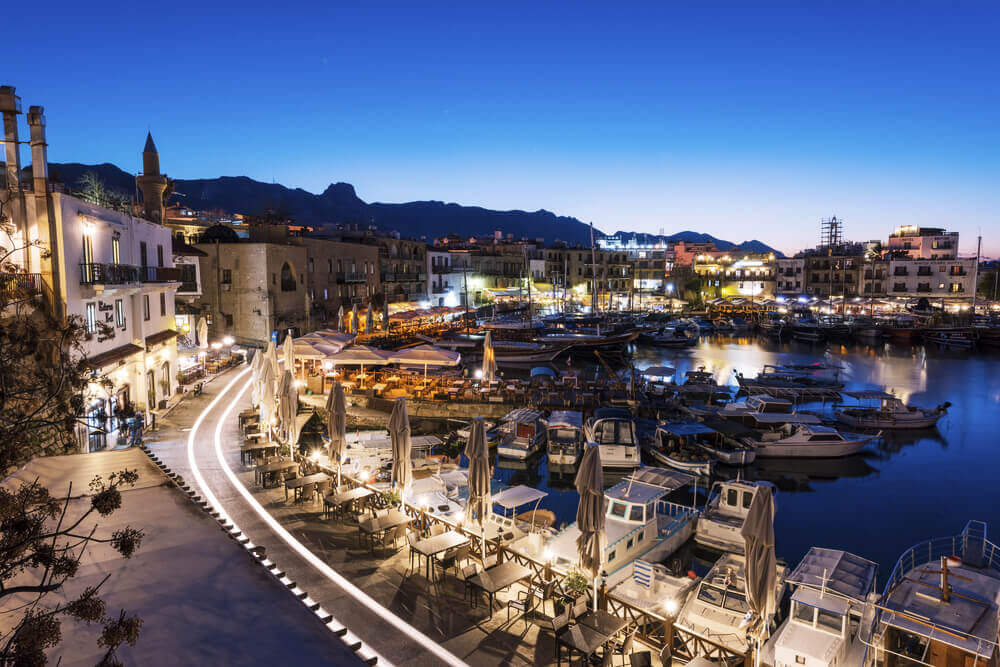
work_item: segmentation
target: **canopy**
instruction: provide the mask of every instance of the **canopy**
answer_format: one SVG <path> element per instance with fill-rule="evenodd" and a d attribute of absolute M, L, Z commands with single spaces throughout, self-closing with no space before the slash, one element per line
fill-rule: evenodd
<path fill-rule="evenodd" d="M 524 505 L 535 502 L 548 495 L 546 492 L 524 485 L 519 485 L 505 489 L 493 498 L 493 503 L 497 504 L 507 509 L 512 509 Z"/>
<path fill-rule="evenodd" d="M 662 430 L 677 436 L 685 436 L 717 433 L 714 429 L 702 423 L 690 422 L 692 423 L 672 423 L 660 425 L 659 428 Z"/>
<path fill-rule="evenodd" d="M 556 373 L 552 368 L 545 366 L 533 367 L 530 372 L 530 376 L 534 378 L 534 377 L 545 376 L 551 378 L 556 378 Z"/>
<path fill-rule="evenodd" d="M 788 582 L 836 592 L 859 602 L 864 602 L 874 583 L 878 565 L 871 561 L 845 551 L 812 546 L 806 555 L 788 578 Z"/>
<path fill-rule="evenodd" d="M 322 360 L 341 351 L 342 347 L 337 345 L 326 343 L 319 339 L 315 338 L 311 339 L 299 338 L 294 341 L 293 346 L 295 358 L 302 360 Z"/>
<path fill-rule="evenodd" d="M 272 380 L 275 386 L 269 390 L 273 395 L 276 390 L 277 384 L 281 377 L 280 370 L 278 363 L 276 349 L 273 340 L 269 340 L 267 348 L 265 352 L 265 361 L 271 366 L 272 372 Z"/>
<path fill-rule="evenodd" d="M 338 353 L 328 357 L 332 361 L 336 364 L 341 365 L 385 365 L 389 363 L 388 358 L 388 353 L 369 346 L 358 345 L 347 348 Z"/>
<path fill-rule="evenodd" d="M 765 630 L 776 608 L 775 592 L 776 580 L 776 563 L 774 529 L 773 523 L 774 515 L 773 497 L 769 487 L 757 487 L 741 531 L 745 546 L 745 590 L 748 604 L 755 615 L 763 621 L 762 626 Z"/>
<path fill-rule="evenodd" d="M 311 339 L 316 338 L 321 339 L 325 342 L 332 345 L 336 345 L 342 348 L 347 346 L 354 342 L 355 337 L 350 334 L 329 329 L 321 329 L 310 333 L 300 338 L 305 339 Z"/>
<path fill-rule="evenodd" d="M 395 363 L 413 365 L 434 366 L 457 366 L 462 356 L 457 352 L 442 349 L 428 344 L 425 344 L 388 353 L 388 363 Z"/>
<path fill-rule="evenodd" d="M 411 432 L 406 405 L 406 399 L 401 397 L 396 400 L 389 420 L 388 427 L 392 450 L 392 474 L 391 481 L 394 487 L 398 487 L 402 494 L 406 493 L 412 481 L 411 442 Z"/>

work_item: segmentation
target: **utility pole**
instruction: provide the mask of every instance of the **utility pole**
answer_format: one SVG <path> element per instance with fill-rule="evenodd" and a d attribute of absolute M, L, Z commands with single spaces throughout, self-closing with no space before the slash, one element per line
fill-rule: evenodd
<path fill-rule="evenodd" d="M 462 265 L 463 279 L 463 289 L 464 315 L 466 334 L 469 335 L 469 322 L 468 318 L 469 304 L 469 299 L 467 277 L 468 266 L 464 261 Z"/>

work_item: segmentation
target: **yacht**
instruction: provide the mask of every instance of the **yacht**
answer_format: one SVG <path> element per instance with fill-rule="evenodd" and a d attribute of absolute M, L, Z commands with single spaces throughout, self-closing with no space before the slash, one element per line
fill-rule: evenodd
<path fill-rule="evenodd" d="M 602 559 L 602 567 L 607 573 L 607 586 L 612 587 L 635 575 L 631 564 L 637 559 L 653 562 L 661 561 L 679 548 L 694 533 L 697 511 L 692 507 L 665 500 L 671 493 L 691 484 L 695 478 L 678 471 L 652 467 L 644 467 L 632 472 L 624 479 L 605 491 L 607 509 L 605 519 L 606 544 Z M 577 539 L 580 535 L 580 529 L 573 523 L 548 540 L 524 539 L 509 546 L 531 556 L 543 556 L 561 567 L 574 567 L 578 562 Z"/>
<path fill-rule="evenodd" d="M 853 434 L 849 433 L 843 434 L 831 427 L 806 424 L 787 424 L 778 430 L 762 433 L 759 438 L 752 437 L 744 439 L 744 443 L 756 448 L 758 458 L 773 457 L 789 457 L 830 458 L 848 456 L 860 452 L 873 440 L 881 436 L 881 432 L 874 435 Z"/>
<path fill-rule="evenodd" d="M 735 331 L 735 327 L 731 321 L 725 318 L 718 318 L 713 321 L 714 327 L 716 332 L 720 332 L 727 333 Z"/>
<path fill-rule="evenodd" d="M 1000 547 L 988 540 L 985 522 L 969 521 L 960 535 L 932 539 L 915 545 L 902 554 L 891 573 L 880 601 L 873 630 L 871 653 L 875 664 L 887 667 L 929 666 L 934 667 L 975 666 L 992 667 L 998 663 L 998 602 L 1000 598 Z"/>
<path fill-rule="evenodd" d="M 697 543 L 718 551 L 744 553 L 744 541 L 741 531 L 757 488 L 764 487 L 774 493 L 775 487 L 769 483 L 740 480 L 718 481 L 713 485 L 709 495 L 709 499 L 699 518 L 695 539 Z"/>
<path fill-rule="evenodd" d="M 795 402 L 765 394 L 755 394 L 742 401 L 734 401 L 720 406 L 690 407 L 689 411 L 701 417 L 708 417 L 712 416 L 727 419 L 748 426 L 766 427 L 771 428 L 789 423 L 820 424 L 821 420 L 816 415 L 797 412 Z"/>
<path fill-rule="evenodd" d="M 762 648 L 761 663 L 778 666 L 807 665 L 811 667 L 861 667 L 868 663 L 867 652 L 875 610 L 874 601 L 877 597 L 874 591 L 877 567 L 874 562 L 844 551 L 813 547 L 786 580 L 793 590 L 789 616 Z"/>
<path fill-rule="evenodd" d="M 791 325 L 792 335 L 795 339 L 813 342 L 814 341 L 820 341 L 824 339 L 825 334 L 818 321 L 811 317 L 802 317 L 794 320 Z"/>
<path fill-rule="evenodd" d="M 512 411 L 502 418 L 500 427 L 505 433 L 497 448 L 499 456 L 515 459 L 526 459 L 540 451 L 544 443 L 545 435 L 545 426 L 540 411 L 528 408 L 519 408 Z"/>
<path fill-rule="evenodd" d="M 690 324 L 680 325 L 668 326 L 657 332 L 643 334 L 639 339 L 643 342 L 655 346 L 671 348 L 680 348 L 693 346 L 697 344 L 699 331 L 696 325 Z"/>
<path fill-rule="evenodd" d="M 749 648 L 746 619 L 750 611 L 745 592 L 744 556 L 728 553 L 721 556 L 680 610 L 675 624 L 687 631 L 705 638 L 736 653 L 746 654 Z M 780 600 L 784 594 L 785 586 L 786 567 L 778 562 L 776 566 L 775 600 Z"/>
<path fill-rule="evenodd" d="M 710 476 L 713 468 L 714 462 L 708 452 L 699 445 L 702 440 L 719 435 L 715 430 L 699 422 L 663 423 L 658 426 L 652 441 L 647 441 L 646 451 L 660 464 L 698 476 Z"/>
<path fill-rule="evenodd" d="M 634 419 L 627 410 L 620 408 L 598 408 L 590 419 L 584 424 L 584 434 L 588 442 L 594 442 L 599 446 L 601 463 L 603 468 L 618 468 L 633 469 L 642 465 L 637 444 Z"/>
<path fill-rule="evenodd" d="M 575 465 L 581 454 L 584 441 L 582 412 L 558 410 L 551 413 L 547 421 L 547 443 L 548 461 L 550 465 Z"/>
<path fill-rule="evenodd" d="M 845 407 L 835 410 L 835 417 L 839 422 L 851 427 L 890 430 L 919 429 L 930 428 L 936 425 L 939 419 L 947 413 L 950 403 L 946 402 L 931 410 L 907 405 L 900 399 L 886 392 L 878 390 L 845 392 L 846 395 L 857 400 L 859 405 Z"/>

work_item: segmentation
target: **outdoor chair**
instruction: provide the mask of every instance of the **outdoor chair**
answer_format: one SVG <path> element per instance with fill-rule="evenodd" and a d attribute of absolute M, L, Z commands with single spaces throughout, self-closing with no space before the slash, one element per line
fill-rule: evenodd
<path fill-rule="evenodd" d="M 323 498 L 330 493 L 332 482 L 331 480 L 324 480 L 316 483 L 316 494 Z"/>
<path fill-rule="evenodd" d="M 637 663 L 632 662 L 632 655 L 640 655 L 638 654 L 633 654 L 635 639 L 639 630 L 634 630 L 628 637 L 621 642 L 612 641 L 608 643 L 605 653 L 606 656 L 621 656 L 622 660 L 622 666 L 624 667 L 626 659 L 634 665 Z M 651 654 L 647 652 L 647 659 L 651 658 Z M 638 661 L 642 658 L 636 658 Z"/>
<path fill-rule="evenodd" d="M 437 563 L 443 573 L 454 567 L 457 571 L 460 563 L 468 559 L 471 547 L 469 544 L 464 544 L 448 552 L 438 559 Z"/>
<path fill-rule="evenodd" d="M 515 598 L 508 601 L 507 608 L 507 622 L 510 623 L 510 618 L 511 608 L 520 612 L 520 618 L 524 621 L 526 626 L 528 622 L 528 613 L 534 609 L 537 599 L 530 589 L 528 590 L 520 590 L 516 592 Z"/>
<path fill-rule="evenodd" d="M 462 581 L 464 588 L 463 595 L 463 599 L 469 599 L 471 604 L 472 587 L 469 580 L 479 572 L 479 567 L 477 563 L 473 562 L 460 570 L 458 574 L 459 581 Z"/>
<path fill-rule="evenodd" d="M 399 549 L 399 541 L 407 535 L 406 530 L 406 526 L 397 526 L 387 531 L 386 530 L 383 536 L 381 546 L 384 548 L 391 544 L 394 552 Z"/>
<path fill-rule="evenodd" d="M 447 532 L 447 528 L 442 524 L 436 523 L 430 526 L 430 536 L 436 536 Z"/>
<path fill-rule="evenodd" d="M 532 620 L 542 631 L 550 631 L 555 637 L 569 625 L 571 608 L 567 606 L 561 613 L 553 617 L 534 616 Z"/>
<path fill-rule="evenodd" d="M 552 599 L 556 584 L 558 579 L 553 578 L 551 581 L 538 583 L 531 583 L 528 587 L 527 593 L 531 595 L 535 600 L 541 604 L 543 613 L 545 602 Z"/>
<path fill-rule="evenodd" d="M 310 502 L 314 500 L 316 488 L 315 483 L 309 483 L 302 486 L 299 490 L 299 494 L 296 502 Z"/>
<path fill-rule="evenodd" d="M 577 598 L 572 608 L 572 618 L 575 620 L 587 612 L 589 604 L 588 596 L 582 596 Z"/>
<path fill-rule="evenodd" d="M 414 531 L 407 531 L 406 536 L 410 549 L 409 548 L 410 570 L 413 570 L 414 564 L 414 559 L 416 552 L 413 547 L 419 540 L 419 535 Z"/>

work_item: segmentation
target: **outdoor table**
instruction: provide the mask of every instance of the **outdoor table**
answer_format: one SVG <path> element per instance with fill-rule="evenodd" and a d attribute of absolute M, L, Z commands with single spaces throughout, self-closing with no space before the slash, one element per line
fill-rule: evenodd
<path fill-rule="evenodd" d="M 255 469 L 255 482 L 260 477 L 260 483 L 266 487 L 267 476 L 276 473 L 298 468 L 298 463 L 291 460 L 283 460 L 262 465 L 258 465 Z"/>
<path fill-rule="evenodd" d="M 277 451 L 279 447 L 278 443 L 268 442 L 263 443 L 251 441 L 241 446 L 240 452 L 242 465 L 248 462 L 251 462 L 255 454 L 260 453 L 265 453 L 269 450 Z"/>
<path fill-rule="evenodd" d="M 326 473 L 320 472 L 285 481 L 285 495 L 286 501 L 288 496 L 288 490 L 292 489 L 296 500 L 301 488 L 310 483 L 317 483 L 331 479 Z"/>
<path fill-rule="evenodd" d="M 374 552 L 374 539 L 376 535 L 383 532 L 411 522 L 412 518 L 398 510 L 392 509 L 385 515 L 381 517 L 373 518 L 369 521 L 359 521 L 359 545 L 361 542 L 362 534 L 367 533 L 370 538 L 370 548 Z"/>
<path fill-rule="evenodd" d="M 372 386 L 372 388 L 376 393 L 380 393 L 386 389 L 388 385 L 385 383 L 377 383 Z"/>
<path fill-rule="evenodd" d="M 532 570 L 513 561 L 507 561 L 473 576 L 468 580 L 471 585 L 487 593 L 490 599 L 490 618 L 492 618 L 496 593 L 532 576 Z M 484 582 L 483 574 L 488 575 L 488 582 Z"/>
<path fill-rule="evenodd" d="M 628 624 L 627 620 L 603 610 L 589 611 L 577 618 L 576 619 L 577 624 L 587 627 L 603 635 L 609 639 L 623 630 Z"/>
<path fill-rule="evenodd" d="M 569 650 L 570 663 L 572 663 L 572 655 L 574 651 L 582 654 L 585 658 L 589 658 L 602 646 L 607 642 L 608 638 L 604 635 L 586 626 L 577 624 L 566 627 L 556 635 L 556 651 L 557 665 L 561 663 L 562 647 L 566 646 Z"/>
<path fill-rule="evenodd" d="M 426 559 L 427 567 L 427 577 L 428 581 L 432 580 L 432 571 L 431 562 L 433 557 L 439 554 L 469 542 L 467 537 L 453 530 L 441 534 L 420 540 L 413 544 L 413 549 Z"/>
<path fill-rule="evenodd" d="M 245 438 L 254 440 L 258 440 L 263 437 L 264 437 L 264 433 L 260 431 L 254 432 L 249 432 L 245 434 Z"/>
<path fill-rule="evenodd" d="M 335 492 L 327 495 L 324 499 L 324 510 L 335 507 L 339 507 L 347 503 L 353 503 L 364 500 L 374 495 L 375 492 L 365 487 L 359 486 L 343 492 Z"/>

